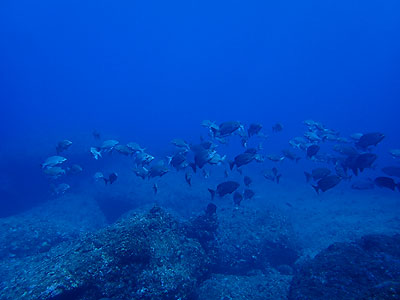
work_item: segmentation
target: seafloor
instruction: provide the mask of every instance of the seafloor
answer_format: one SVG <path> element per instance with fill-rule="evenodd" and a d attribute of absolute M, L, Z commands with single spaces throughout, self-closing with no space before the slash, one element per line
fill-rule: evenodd
<path fill-rule="evenodd" d="M 129 188 L 121 183 L 106 187 L 100 184 L 85 193 L 73 191 L 43 204 L 25 213 L 0 220 L 0 299 L 71 300 L 181 299 L 206 300 L 277 299 L 400 299 L 400 198 L 398 193 L 381 189 L 362 191 L 350 190 L 346 184 L 318 196 L 309 185 L 283 180 L 280 184 L 255 182 L 252 186 L 257 196 L 235 208 L 230 197 L 215 200 L 217 214 L 204 212 L 210 200 L 206 187 L 212 184 L 203 180 L 188 187 L 172 174 L 160 179 L 158 194 L 153 196 L 150 183 L 134 179 Z"/>

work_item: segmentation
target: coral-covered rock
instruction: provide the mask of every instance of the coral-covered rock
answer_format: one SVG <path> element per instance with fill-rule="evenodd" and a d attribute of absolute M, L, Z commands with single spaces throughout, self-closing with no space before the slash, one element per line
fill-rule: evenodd
<path fill-rule="evenodd" d="M 81 300 L 91 300 L 103 298 L 122 299 L 189 299 L 199 281 L 208 271 L 208 259 L 201 246 L 197 241 L 184 237 L 179 223 L 164 211 L 158 208 L 153 208 L 148 214 L 130 214 L 115 224 L 93 234 L 89 234 L 74 241 L 63 243 L 53 248 L 48 253 L 25 258 L 11 265 L 5 263 L 0 265 L 0 274 L 8 274 L 1 278 L 0 287 L 1 299 L 31 299 L 56 300 L 60 299 Z"/>
<path fill-rule="evenodd" d="M 292 228 L 288 221 L 282 216 L 276 213 L 259 210 L 243 207 L 237 207 L 218 211 L 218 220 L 219 224 L 216 235 L 217 249 L 218 251 L 214 271 L 215 273 L 238 274 L 243 274 L 254 269 L 259 269 L 263 270 L 272 267 L 279 269 L 285 269 L 280 266 L 292 266 L 298 258 L 298 249 L 296 245 L 296 239 Z"/>
<path fill-rule="evenodd" d="M 297 300 L 322 299 L 326 300 L 340 299 L 344 300 L 349 299 L 400 299 L 400 291 L 399 287 L 400 277 L 400 235 L 396 235 L 391 237 L 382 235 L 368 235 L 353 243 L 336 243 L 321 252 L 312 260 L 303 265 L 293 279 L 290 290 L 289 299 Z"/>
<path fill-rule="evenodd" d="M 287 293 L 289 288 L 291 277 L 282 275 L 275 271 L 267 274 L 255 274 L 248 276 L 227 275 L 215 274 L 203 283 L 198 290 L 198 300 L 240 300 L 244 299 L 249 300 L 274 300 L 287 299 Z"/>

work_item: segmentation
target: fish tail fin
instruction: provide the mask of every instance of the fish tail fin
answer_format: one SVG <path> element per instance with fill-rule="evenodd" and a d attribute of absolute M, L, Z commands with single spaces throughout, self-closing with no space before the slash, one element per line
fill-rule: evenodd
<path fill-rule="evenodd" d="M 276 180 L 277 184 L 279 184 L 281 176 L 283 175 L 281 174 L 280 174 L 276 176 Z"/>
<path fill-rule="evenodd" d="M 106 185 L 108 184 L 109 180 L 108 179 L 103 177 L 103 179 Z"/>
<path fill-rule="evenodd" d="M 304 172 L 304 174 L 306 178 L 306 179 L 307 184 L 310 180 L 312 176 L 310 173 L 306 172 Z"/>
<path fill-rule="evenodd" d="M 231 171 L 232 170 L 235 164 L 235 162 L 233 161 L 229 161 L 229 166 Z"/>
<path fill-rule="evenodd" d="M 314 191 L 318 192 L 316 193 L 319 194 L 319 187 L 314 185 L 311 186 L 316 190 Z"/>
<path fill-rule="evenodd" d="M 212 189 L 208 189 L 208 191 L 209 191 L 211 196 L 211 200 L 214 200 L 215 195 L 216 191 Z"/>
<path fill-rule="evenodd" d="M 358 169 L 354 167 L 353 169 L 352 167 L 352 170 L 355 176 L 358 176 Z"/>
<path fill-rule="evenodd" d="M 196 167 L 196 163 L 189 163 L 189 165 L 192 169 L 195 174 L 197 169 Z"/>

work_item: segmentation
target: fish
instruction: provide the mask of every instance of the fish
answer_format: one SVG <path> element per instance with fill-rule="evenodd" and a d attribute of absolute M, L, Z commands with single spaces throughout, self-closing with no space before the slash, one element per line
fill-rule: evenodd
<path fill-rule="evenodd" d="M 62 164 L 68 160 L 64 157 L 60 156 L 51 156 L 46 159 L 44 163 L 41 164 L 42 169 L 50 168 L 61 165 Z"/>
<path fill-rule="evenodd" d="M 149 172 L 149 170 L 144 167 L 143 165 L 142 167 L 140 167 L 132 169 L 132 170 L 135 174 L 137 176 L 143 179 L 144 179 L 148 176 Z"/>
<path fill-rule="evenodd" d="M 203 176 L 206 180 L 207 179 L 210 177 L 210 172 L 208 170 L 204 169 L 203 168 L 202 174 L 203 172 Z"/>
<path fill-rule="evenodd" d="M 154 183 L 153 186 L 153 190 L 155 195 L 156 195 L 158 191 L 158 187 L 157 183 Z"/>
<path fill-rule="evenodd" d="M 309 140 L 309 141 L 313 143 L 318 142 L 319 142 L 323 139 L 315 132 L 311 131 L 304 133 L 304 137 Z"/>
<path fill-rule="evenodd" d="M 105 177 L 104 177 L 103 173 L 99 172 L 96 172 L 93 177 L 95 180 L 96 181 L 100 181 L 98 180 L 103 179 L 103 181 Z"/>
<path fill-rule="evenodd" d="M 358 170 L 363 173 L 363 170 L 367 168 L 371 168 L 373 163 L 374 163 L 377 158 L 377 155 L 373 153 L 363 153 L 356 156 L 349 156 L 344 162 L 343 166 L 345 169 L 347 168 L 351 169 L 356 177 L 358 174 Z"/>
<path fill-rule="evenodd" d="M 141 147 L 138 143 L 132 142 L 130 142 L 126 144 L 127 147 L 131 149 L 134 153 L 143 152 L 147 149 Z"/>
<path fill-rule="evenodd" d="M 66 171 L 60 167 L 56 166 L 55 167 L 51 167 L 43 169 L 43 172 L 47 175 L 53 179 L 56 179 L 66 174 Z"/>
<path fill-rule="evenodd" d="M 220 165 L 225 161 L 226 157 L 226 155 L 221 156 L 221 155 L 214 151 L 215 152 L 211 159 L 207 162 L 210 164 L 215 165 Z"/>
<path fill-rule="evenodd" d="M 58 143 L 56 147 L 56 151 L 58 155 L 59 154 L 64 151 L 68 149 L 72 144 L 72 142 L 68 140 L 63 140 L 59 142 Z"/>
<path fill-rule="evenodd" d="M 247 185 L 247 187 L 252 183 L 252 179 L 248 176 L 244 176 L 244 183 L 246 187 Z"/>
<path fill-rule="evenodd" d="M 103 142 L 100 148 L 102 150 L 100 151 L 107 152 L 111 152 L 114 148 L 115 146 L 119 144 L 119 142 L 115 140 L 107 140 Z"/>
<path fill-rule="evenodd" d="M 276 162 L 280 162 L 284 160 L 285 158 L 285 156 L 283 156 L 271 154 L 272 155 L 268 155 L 265 157 L 271 161 Z"/>
<path fill-rule="evenodd" d="M 59 195 L 63 194 L 68 190 L 70 189 L 70 185 L 69 185 L 65 183 L 61 183 L 57 185 L 52 187 L 52 191 L 53 195 Z"/>
<path fill-rule="evenodd" d="M 215 150 L 206 149 L 202 149 L 202 150 L 196 152 L 194 157 L 195 165 L 199 167 L 200 169 L 204 167 L 205 163 L 206 164 L 212 159 L 216 152 Z"/>
<path fill-rule="evenodd" d="M 93 130 L 92 134 L 94 138 L 94 139 L 99 140 L 101 139 L 101 136 L 99 131 L 95 130 Z"/>
<path fill-rule="evenodd" d="M 367 133 L 362 135 L 358 141 L 356 142 L 356 146 L 362 149 L 365 149 L 369 147 L 370 146 L 377 146 L 377 144 L 381 142 L 384 139 L 385 135 L 379 132 L 370 132 L 372 133 Z"/>
<path fill-rule="evenodd" d="M 400 192 L 400 184 L 396 184 L 394 180 L 392 178 L 388 177 L 380 176 L 382 177 L 379 177 L 375 178 L 374 183 L 379 187 L 383 187 L 388 188 L 394 191 L 396 187 L 397 187 Z"/>
<path fill-rule="evenodd" d="M 229 162 L 230 169 L 231 171 L 236 164 L 237 167 L 238 168 L 244 165 L 248 164 L 254 160 L 256 154 L 251 152 L 245 152 L 238 155 L 234 158 L 234 161 Z"/>
<path fill-rule="evenodd" d="M 235 205 L 239 206 L 241 202 L 243 199 L 243 198 L 242 194 L 236 191 L 233 196 L 233 200 Z"/>
<path fill-rule="evenodd" d="M 375 185 L 373 181 L 371 180 L 357 180 L 359 181 L 355 181 L 351 186 L 352 189 L 361 190 L 368 190 L 373 189 Z"/>
<path fill-rule="evenodd" d="M 389 176 L 396 177 L 400 178 L 400 167 L 394 166 L 390 166 L 382 168 L 382 170 L 385 174 Z"/>
<path fill-rule="evenodd" d="M 242 127 L 243 127 L 240 122 L 236 121 L 231 121 L 227 122 L 224 122 L 220 124 L 218 130 L 216 130 L 212 128 L 210 129 L 214 132 L 214 136 L 220 137 L 224 137 L 228 136 L 232 134 L 237 130 Z"/>
<path fill-rule="evenodd" d="M 320 179 L 317 183 L 317 185 L 312 185 L 318 195 L 320 190 L 323 192 L 324 192 L 334 187 L 340 183 L 341 179 L 339 176 L 335 175 L 330 175 Z"/>
<path fill-rule="evenodd" d="M 237 190 L 237 188 L 241 185 L 237 182 L 233 181 L 226 181 L 217 185 L 217 186 L 216 190 L 210 189 L 208 189 L 211 195 L 211 198 L 214 199 L 216 193 L 220 197 L 222 197 L 226 195 L 226 194 L 230 194 Z"/>
<path fill-rule="evenodd" d="M 247 199 L 251 199 L 253 198 L 255 194 L 254 191 L 253 191 L 250 189 L 245 189 L 243 195 L 243 197 L 246 201 Z"/>
<path fill-rule="evenodd" d="M 131 156 L 135 153 L 131 148 L 126 145 L 123 145 L 119 144 L 115 146 L 114 145 L 114 150 L 121 154 L 122 154 L 126 156 Z"/>
<path fill-rule="evenodd" d="M 390 150 L 389 151 L 389 152 L 392 156 L 394 158 L 400 158 L 400 149 L 392 149 Z"/>
<path fill-rule="evenodd" d="M 191 182 L 192 176 L 190 173 L 186 172 L 185 175 L 185 179 L 189 186 L 191 186 Z"/>
<path fill-rule="evenodd" d="M 135 161 L 138 166 L 142 166 L 150 164 L 155 158 L 155 157 L 147 153 L 143 152 L 138 152 L 136 156 Z"/>
<path fill-rule="evenodd" d="M 177 147 L 188 151 L 190 148 L 189 144 L 184 140 L 182 139 L 174 139 L 170 142 Z"/>
<path fill-rule="evenodd" d="M 331 174 L 331 170 L 330 170 L 326 168 L 317 168 L 312 170 L 311 174 L 307 172 L 304 172 L 306 178 L 306 182 L 309 182 L 311 178 L 312 179 L 315 181 L 317 181 Z"/>
<path fill-rule="evenodd" d="M 76 164 L 71 165 L 73 166 L 67 168 L 67 171 L 71 174 L 77 174 L 82 172 L 83 170 L 83 169 L 80 165 Z"/>
<path fill-rule="evenodd" d="M 362 133 L 354 133 L 350 135 L 350 138 L 355 141 L 358 142 L 363 135 Z"/>
<path fill-rule="evenodd" d="M 148 178 L 161 177 L 167 173 L 168 173 L 169 169 L 165 166 L 163 161 L 161 160 L 151 166 L 148 172 Z"/>
<path fill-rule="evenodd" d="M 263 126 L 261 124 L 255 123 L 253 123 L 249 125 L 249 127 L 247 131 L 248 135 L 249 138 L 253 136 L 258 134 L 262 128 Z"/>
<path fill-rule="evenodd" d="M 312 158 L 314 156 L 319 152 L 320 148 L 320 146 L 318 145 L 313 144 L 308 147 L 306 153 L 307 151 L 307 156 L 308 158 Z"/>
<path fill-rule="evenodd" d="M 169 164 L 177 170 L 180 170 L 186 168 L 188 165 L 188 163 L 186 159 L 186 155 L 181 152 L 178 153 L 174 155 L 175 156 L 170 157 Z"/>
<path fill-rule="evenodd" d="M 284 149 L 283 148 L 282 153 L 284 157 L 289 159 L 290 160 L 295 161 L 296 163 L 302 158 L 298 156 L 289 150 L 288 149 Z"/>
<path fill-rule="evenodd" d="M 281 132 L 283 129 L 283 125 L 280 123 L 276 123 L 276 124 L 272 126 L 272 131 L 276 133 L 279 132 Z"/>
<path fill-rule="evenodd" d="M 105 178 L 103 177 L 104 180 L 106 185 L 109 183 L 112 184 L 117 180 L 118 176 L 118 174 L 114 172 L 110 174 L 108 178 Z"/>
<path fill-rule="evenodd" d="M 98 148 L 94 147 L 91 147 L 90 150 L 91 155 L 97 160 L 102 157 L 102 155 Z"/>
<path fill-rule="evenodd" d="M 263 173 L 264 178 L 269 179 L 267 180 L 275 181 L 279 184 L 282 174 L 278 174 L 278 170 L 275 167 L 270 170 Z"/>

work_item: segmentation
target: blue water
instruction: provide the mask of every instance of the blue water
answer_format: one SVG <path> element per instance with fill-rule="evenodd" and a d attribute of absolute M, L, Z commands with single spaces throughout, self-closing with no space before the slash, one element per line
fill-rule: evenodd
<path fill-rule="evenodd" d="M 284 124 L 284 131 L 263 143 L 269 153 L 285 148 L 289 139 L 304 132 L 303 120 L 312 118 L 347 136 L 355 132 L 381 131 L 387 136 L 376 150 L 381 161 L 393 164 L 387 149 L 400 148 L 398 125 L 400 87 L 400 18 L 400 3 L 395 1 L 376 2 L 372 1 L 284 1 L 279 3 L 232 1 L 119 1 L 4 1 L 0 2 L 0 51 L 1 139 L 0 156 L 1 179 L 0 216 L 7 216 L 23 211 L 49 199 L 49 181 L 41 174 L 40 163 L 53 154 L 56 143 L 66 138 L 75 142 L 66 155 L 90 170 L 101 169 L 103 162 L 96 166 L 88 153 L 88 148 L 95 143 L 91 134 L 95 128 L 106 138 L 113 138 L 123 142 L 135 141 L 146 147 L 152 154 L 161 157 L 172 151 L 170 140 L 177 137 L 196 142 L 208 132 L 199 125 L 203 118 L 218 121 L 239 120 L 245 124 L 261 122 L 269 135 L 271 125 L 277 122 Z M 221 148 L 232 157 L 242 151 L 238 139 L 229 147 Z M 280 167 L 296 174 L 302 174 L 307 165 L 299 165 L 295 171 L 291 163 Z M 89 171 L 80 178 L 89 185 L 92 175 Z M 305 185 L 302 177 L 298 184 Z"/>

